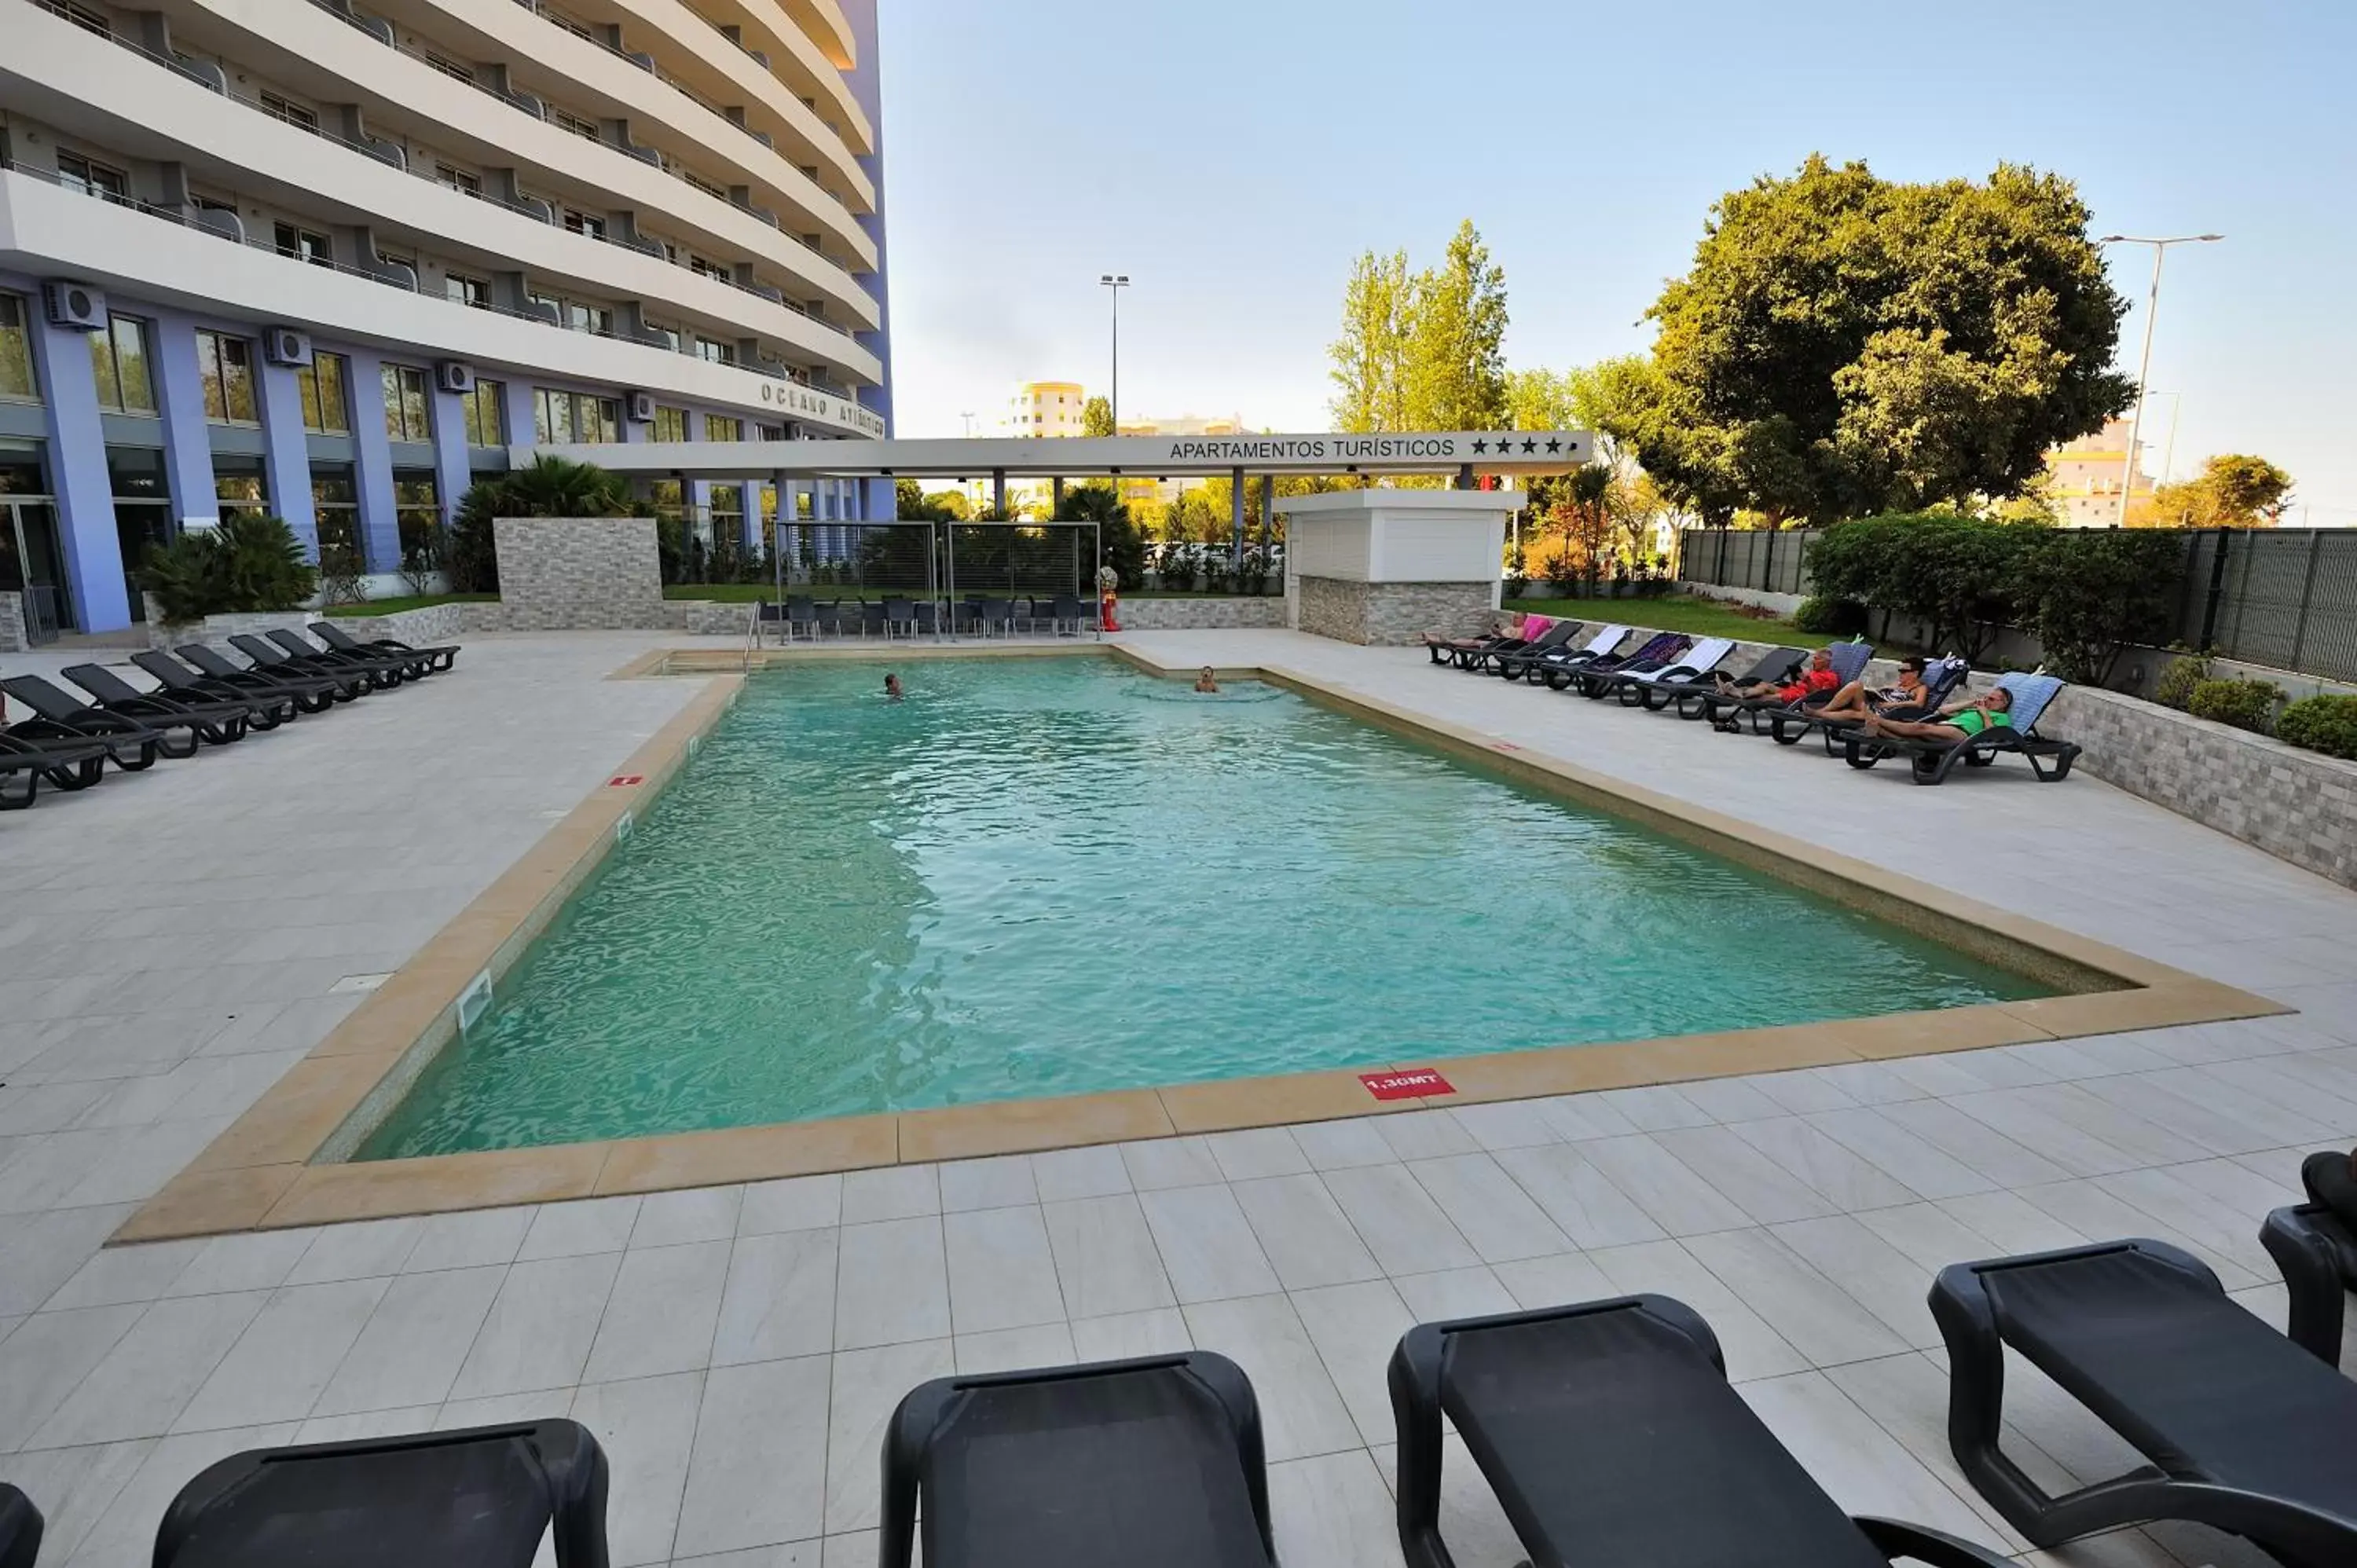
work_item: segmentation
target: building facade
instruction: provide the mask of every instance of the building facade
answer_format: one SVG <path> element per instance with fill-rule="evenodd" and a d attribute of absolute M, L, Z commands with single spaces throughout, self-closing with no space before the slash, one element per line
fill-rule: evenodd
<path fill-rule="evenodd" d="M 242 510 L 282 516 L 304 542 L 389 592 L 418 575 L 422 546 L 473 480 L 537 444 L 875 436 L 889 432 L 889 350 L 875 0 L 148 0 L 138 9 L 95 0 L 0 0 L 10 48 L 0 53 L 0 589 L 23 584 L 28 607 L 69 629 L 114 630 L 140 613 L 131 575 L 148 544 Z M 757 527 L 763 500 L 683 478 L 682 504 Z M 875 499 L 845 483 L 793 497 L 789 516 L 867 516 Z"/>
<path fill-rule="evenodd" d="M 1230 436 L 1243 434 L 1246 428 L 1239 416 L 1204 418 L 1189 413 L 1172 417 L 1152 417 L 1121 421 L 1117 434 L 1123 435 L 1155 436 Z M 1123 476 L 1118 485 L 1121 500 L 1132 504 L 1153 502 L 1167 505 L 1187 490 L 1203 488 L 1202 478 L 1176 478 L 1139 476 Z"/>
<path fill-rule="evenodd" d="M 2124 467 L 2132 473 L 2131 499 L 2149 497 L 2154 489 L 2154 479 L 2144 472 L 2145 447 L 2139 438 L 2132 465 L 2128 463 L 2129 423 L 2116 419 L 2107 422 L 2101 432 L 2069 442 L 2047 454 L 2047 487 L 2062 526 L 2111 527 L 2119 520 Z"/>
<path fill-rule="evenodd" d="M 1057 381 L 1022 382 L 1013 390 L 1001 422 L 1001 434 L 1017 437 L 1047 438 L 1078 437 L 1084 434 L 1085 392 L 1081 383 Z"/>

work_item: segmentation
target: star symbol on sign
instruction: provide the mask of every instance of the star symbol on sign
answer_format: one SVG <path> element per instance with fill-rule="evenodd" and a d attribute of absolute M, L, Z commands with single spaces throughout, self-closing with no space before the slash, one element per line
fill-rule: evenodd
<path fill-rule="evenodd" d="M 1476 440 L 1472 445 L 1471 449 L 1474 453 L 1479 454 L 1487 453 L 1490 445 L 1484 440 Z"/>
<path fill-rule="evenodd" d="M 1551 454 L 1560 452 L 1562 446 L 1561 441 L 1557 438 L 1550 438 L 1546 444 L 1546 450 Z"/>
<path fill-rule="evenodd" d="M 1537 450 L 1537 443 L 1535 439 L 1526 438 L 1522 445 L 1522 448 L 1524 454 L 1532 454 Z"/>

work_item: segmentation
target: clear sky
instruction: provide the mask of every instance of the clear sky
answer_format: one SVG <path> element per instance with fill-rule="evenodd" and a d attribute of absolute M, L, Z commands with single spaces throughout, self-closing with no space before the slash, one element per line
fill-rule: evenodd
<path fill-rule="evenodd" d="M 2357 344 L 2357 0 L 2077 5 L 2053 0 L 1495 0 L 1480 5 L 1345 0 L 884 0 L 883 59 L 899 433 L 956 435 L 969 410 L 987 434 L 1017 381 L 1062 378 L 1106 387 L 1108 270 L 1135 278 L 1121 302 L 1124 414 L 1241 413 L 1253 428 L 1326 429 L 1327 357 L 1351 257 L 1371 246 L 1430 263 L 1461 217 L 1474 220 L 1507 274 L 1512 364 L 1561 368 L 1648 345 L 1642 316 L 1666 277 L 1685 270 L 1712 199 L 1765 172 L 1789 172 L 1812 150 L 1905 180 L 1984 175 L 2000 159 L 2030 163 L 2076 178 L 2101 233 L 2224 232 L 2225 243 L 2172 250 L 2162 291 L 2151 385 L 2181 393 L 2174 471 L 2182 478 L 2213 451 L 2255 451 L 2289 468 L 2316 523 L 2357 524 L 2357 446 L 2350 434 Z M 2115 252 L 2115 285 L 2137 302 L 2123 327 L 2121 359 L 2134 374 L 2148 252 Z M 2157 468 L 2173 400 L 2156 396 L 2147 424 Z"/>

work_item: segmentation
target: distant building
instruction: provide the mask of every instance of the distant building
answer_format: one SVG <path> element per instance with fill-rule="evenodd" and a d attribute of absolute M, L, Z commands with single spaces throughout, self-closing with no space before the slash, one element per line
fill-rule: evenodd
<path fill-rule="evenodd" d="M 2110 527 L 2119 519 L 2123 468 L 2129 444 L 2129 422 L 2115 419 L 2094 435 L 2079 437 L 2046 454 L 2046 483 L 2062 525 L 2073 527 Z M 2156 481 L 2143 470 L 2145 449 L 2140 439 L 2136 444 L 2131 499 L 2150 495 Z"/>
<path fill-rule="evenodd" d="M 1124 436 L 1217 436 L 1243 435 L 1246 429 L 1240 416 L 1203 417 L 1189 413 L 1173 417 L 1148 417 L 1120 421 L 1116 433 Z M 1202 488 L 1205 481 L 1200 478 L 1181 480 L 1125 476 L 1120 481 L 1121 499 L 1125 503 L 1155 502 L 1167 504 L 1187 489 Z"/>
<path fill-rule="evenodd" d="M 1080 383 L 1057 381 L 1020 382 L 1010 397 L 1001 424 L 1005 435 L 1019 437 L 1078 437 L 1083 434 L 1084 389 Z"/>

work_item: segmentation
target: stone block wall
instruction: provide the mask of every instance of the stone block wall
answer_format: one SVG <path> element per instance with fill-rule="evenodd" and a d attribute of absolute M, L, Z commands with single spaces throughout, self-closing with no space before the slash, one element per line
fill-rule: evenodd
<path fill-rule="evenodd" d="M 2357 887 L 2357 765 L 2118 693 L 2073 686 L 2059 696 L 2040 725 L 2040 731 L 2084 747 L 2076 768 L 2345 886 Z"/>
<path fill-rule="evenodd" d="M 1418 643 L 1426 629 L 1469 636 L 1484 630 L 1497 611 L 1495 600 L 1499 585 L 1496 582 L 1375 583 L 1304 575 L 1297 579 L 1299 630 L 1362 645 L 1405 645 Z"/>
<path fill-rule="evenodd" d="M 493 522 L 505 627 L 514 630 L 588 629 L 664 629 L 673 624 L 662 596 L 655 520 L 649 518 L 500 518 Z"/>
<path fill-rule="evenodd" d="M 275 629 L 292 629 L 301 633 L 317 616 L 315 611 L 249 612 L 210 616 L 196 623 L 167 624 L 162 618 L 161 607 L 153 595 L 143 595 L 145 633 L 150 649 L 167 650 L 191 641 L 221 646 L 232 635 L 264 635 Z"/>
<path fill-rule="evenodd" d="M 0 593 L 0 652 L 23 652 L 29 645 L 20 593 L 11 591 Z"/>
<path fill-rule="evenodd" d="M 1118 606 L 1115 616 L 1124 628 L 1135 630 L 1278 628 L 1286 624 L 1286 600 L 1280 596 L 1209 596 L 1199 597 L 1168 599 L 1124 598 Z"/>
<path fill-rule="evenodd" d="M 332 618 L 336 626 L 356 640 L 393 639 L 421 647 L 449 644 L 457 641 L 471 628 L 463 612 L 469 610 L 499 610 L 497 603 L 447 603 L 377 616 Z"/>

